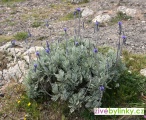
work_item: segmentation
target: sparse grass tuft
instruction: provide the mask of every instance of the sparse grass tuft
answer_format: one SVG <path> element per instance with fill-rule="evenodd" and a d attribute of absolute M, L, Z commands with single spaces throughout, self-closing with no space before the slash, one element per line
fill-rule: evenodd
<path fill-rule="evenodd" d="M 60 18 L 60 21 L 65 21 L 74 19 L 74 15 L 72 11 L 71 13 L 69 13 L 66 15 Z M 78 15 L 77 13 L 76 18 L 79 18 L 79 14 Z"/>
<path fill-rule="evenodd" d="M 109 23 L 109 25 L 111 25 L 115 24 L 119 21 L 123 20 L 127 20 L 133 18 L 131 16 L 127 16 L 127 15 L 121 12 L 117 12 L 117 14 L 114 18 L 113 17 Z"/>
<path fill-rule="evenodd" d="M 10 41 L 15 38 L 12 36 L 8 36 L 0 35 L 0 42 L 5 42 Z"/>
<path fill-rule="evenodd" d="M 36 21 L 34 22 L 33 22 L 31 26 L 34 28 L 36 28 L 40 26 L 41 26 L 41 22 L 37 21 Z"/>
<path fill-rule="evenodd" d="M 70 13 L 69 13 L 66 15 L 60 18 L 60 21 L 65 21 L 70 20 L 74 18 L 73 12 L 72 12 Z"/>
<path fill-rule="evenodd" d="M 124 61 L 125 62 L 127 67 L 131 70 L 135 72 L 138 72 L 142 69 L 146 67 L 146 55 L 138 54 L 133 54 L 127 51 L 123 51 L 123 55 Z"/>
<path fill-rule="evenodd" d="M 1 99 L 0 98 L 0 103 L 3 103 L 0 109 L 0 115 L 1 113 L 0 118 L 1 120 L 5 118 L 5 120 L 13 119 L 17 120 L 21 118 L 32 119 L 38 120 L 40 114 L 39 113 L 39 107 L 38 103 L 37 103 L 33 100 L 28 98 L 25 94 L 25 90 L 23 84 L 12 82 L 10 83 L 6 86 L 4 90 L 5 94 L 5 97 Z"/>
<path fill-rule="evenodd" d="M 5 3 L 9 3 L 18 2 L 22 2 L 26 0 L 3 0 L 0 2 Z"/>
<path fill-rule="evenodd" d="M 14 35 L 14 38 L 17 40 L 24 40 L 28 37 L 28 33 L 26 32 L 18 32 L 18 33 Z"/>
<path fill-rule="evenodd" d="M 83 0 L 77 4 L 82 4 L 87 3 L 90 1 L 88 0 Z M 66 1 L 68 0 L 64 0 L 62 1 Z"/>

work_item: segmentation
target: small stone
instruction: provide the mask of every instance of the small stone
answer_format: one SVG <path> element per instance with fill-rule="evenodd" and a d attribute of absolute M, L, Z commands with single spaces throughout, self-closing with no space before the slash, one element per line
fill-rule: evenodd
<path fill-rule="evenodd" d="M 78 3 L 83 2 L 83 0 L 71 0 L 71 3 Z"/>
<path fill-rule="evenodd" d="M 146 68 L 140 70 L 140 74 L 146 77 Z"/>
<path fill-rule="evenodd" d="M 141 21 L 142 23 L 146 23 L 146 21 Z"/>
<path fill-rule="evenodd" d="M 117 12 L 119 12 L 126 13 L 126 9 L 128 9 L 124 6 L 120 6 L 117 8 Z"/>

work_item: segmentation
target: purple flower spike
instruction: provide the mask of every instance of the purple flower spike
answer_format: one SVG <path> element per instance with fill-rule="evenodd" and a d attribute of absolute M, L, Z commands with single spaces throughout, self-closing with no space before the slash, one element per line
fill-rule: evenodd
<path fill-rule="evenodd" d="M 98 49 L 96 48 L 94 48 L 93 52 L 96 53 L 98 52 Z"/>
<path fill-rule="evenodd" d="M 67 28 L 64 28 L 65 34 L 67 32 Z"/>
<path fill-rule="evenodd" d="M 36 56 L 40 57 L 40 55 L 38 51 L 36 52 Z"/>
<path fill-rule="evenodd" d="M 126 36 L 122 36 L 122 39 L 126 39 Z"/>
<path fill-rule="evenodd" d="M 34 67 L 35 68 L 37 68 L 37 64 L 35 62 Z"/>
<path fill-rule="evenodd" d="M 36 62 L 34 65 L 34 70 L 36 73 L 37 66 Z"/>
<path fill-rule="evenodd" d="M 99 24 L 99 22 L 97 20 L 95 24 L 98 26 Z"/>
<path fill-rule="evenodd" d="M 119 20 L 118 25 L 121 26 L 122 24 L 121 20 L 120 22 Z"/>
<path fill-rule="evenodd" d="M 79 8 L 77 8 L 76 11 L 80 12 L 82 10 Z"/>
<path fill-rule="evenodd" d="M 126 43 L 126 36 L 122 36 L 123 42 L 125 45 Z"/>
<path fill-rule="evenodd" d="M 11 42 L 12 46 L 15 46 L 16 40 L 12 40 Z"/>
<path fill-rule="evenodd" d="M 46 21 L 46 25 L 48 28 L 49 24 L 48 21 Z"/>
<path fill-rule="evenodd" d="M 48 53 L 50 53 L 50 49 L 46 49 L 46 51 L 45 49 L 46 53 L 50 54 Z"/>
<path fill-rule="evenodd" d="M 100 91 L 104 91 L 104 86 L 102 84 L 100 87 Z"/>
<path fill-rule="evenodd" d="M 77 46 L 79 44 L 76 40 L 75 45 Z"/>

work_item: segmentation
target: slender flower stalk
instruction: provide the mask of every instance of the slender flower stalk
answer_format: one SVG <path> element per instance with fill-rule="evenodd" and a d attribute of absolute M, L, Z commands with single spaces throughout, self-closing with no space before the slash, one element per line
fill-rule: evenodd
<path fill-rule="evenodd" d="M 27 47 L 27 51 L 30 47 L 28 47 L 29 46 L 28 43 L 27 37 L 25 41 L 25 42 L 27 46 Z M 31 57 L 29 51 L 28 51 L 29 63 L 31 63 Z M 28 29 L 28 38 L 31 38 L 32 36 L 32 35 Z M 33 39 L 31 43 L 33 44 L 34 40 L 33 42 Z M 31 46 L 31 45 L 30 44 L 30 46 Z M 29 68 L 29 65 L 28 66 Z"/>
<path fill-rule="evenodd" d="M 28 31 L 28 37 L 32 37 L 32 36 L 29 30 Z"/>
<path fill-rule="evenodd" d="M 120 38 L 121 40 L 122 28 L 122 22 L 120 21 L 118 22 L 119 28 L 119 37 L 117 47 L 117 53 L 116 64 L 117 62 L 118 61 L 121 54 L 121 42 Z"/>
<path fill-rule="evenodd" d="M 98 35 L 99 27 L 99 23 L 100 22 L 96 21 L 94 29 L 94 34 L 96 30 L 96 47 L 97 45 Z"/>
<path fill-rule="evenodd" d="M 79 24 L 78 33 L 78 37 L 80 37 L 80 29 L 81 17 L 81 10 L 82 9 L 78 8 L 76 10 L 79 16 Z"/>
<path fill-rule="evenodd" d="M 47 42 L 46 40 L 46 45 L 48 49 L 50 49 L 49 46 L 50 48 L 49 44 L 48 40 Z"/>
<path fill-rule="evenodd" d="M 73 14 L 74 16 L 74 22 L 75 20 L 74 25 L 74 35 L 75 33 L 74 37 L 76 42 L 77 31 L 76 28 L 76 19 L 77 11 L 75 10 Z"/>
<path fill-rule="evenodd" d="M 126 36 L 124 35 L 122 35 L 122 41 L 123 39 L 121 46 L 120 55 L 122 55 L 123 44 L 124 45 L 126 45 Z"/>
<path fill-rule="evenodd" d="M 50 26 L 49 28 L 49 21 L 47 20 L 45 24 L 50 33 L 50 37 L 52 35 L 51 28 Z"/>
<path fill-rule="evenodd" d="M 14 46 L 14 51 L 15 57 L 18 61 L 17 57 L 16 52 L 14 45 L 15 47 L 15 42 L 17 41 L 13 40 L 11 42 L 13 48 Z M 22 75 L 23 75 L 23 73 L 21 69 L 20 68 L 19 61 L 18 63 L 18 67 Z"/>
<path fill-rule="evenodd" d="M 67 28 L 64 28 L 65 35 L 66 45 L 66 56 L 68 51 L 67 48 Z"/>
<path fill-rule="evenodd" d="M 50 51 L 50 46 L 47 40 L 46 43 L 47 48 L 45 49 L 46 53 L 48 53 L 49 55 Z"/>

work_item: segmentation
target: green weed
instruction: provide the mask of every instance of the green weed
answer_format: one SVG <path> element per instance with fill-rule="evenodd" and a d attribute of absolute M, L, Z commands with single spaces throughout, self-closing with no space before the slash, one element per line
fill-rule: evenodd
<path fill-rule="evenodd" d="M 31 26 L 34 28 L 36 28 L 40 26 L 41 26 L 41 22 L 37 21 L 36 21 L 34 22 L 33 22 Z"/>
<path fill-rule="evenodd" d="M 119 21 L 131 19 L 132 17 L 131 16 L 127 16 L 127 15 L 121 12 L 118 12 L 116 16 L 112 18 L 110 22 L 107 24 L 111 25 L 115 24 Z"/>
<path fill-rule="evenodd" d="M 26 32 L 18 32 L 18 33 L 14 35 L 14 38 L 17 40 L 24 40 L 28 37 L 28 33 Z"/>

